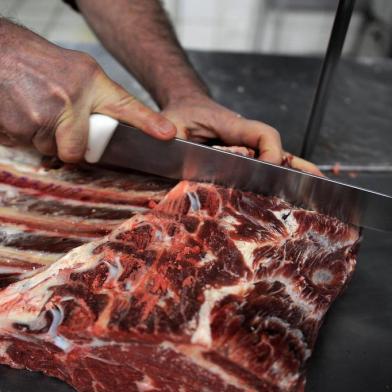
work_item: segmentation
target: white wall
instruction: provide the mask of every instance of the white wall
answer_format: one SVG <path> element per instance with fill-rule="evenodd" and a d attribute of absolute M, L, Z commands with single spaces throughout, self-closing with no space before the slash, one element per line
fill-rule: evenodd
<path fill-rule="evenodd" d="M 190 48 L 223 50 L 246 51 L 252 50 L 265 52 L 297 54 L 316 54 L 324 51 L 328 40 L 334 17 L 334 9 L 325 11 L 316 7 L 309 9 L 295 9 L 283 6 L 289 1 L 245 0 L 164 0 L 166 7 L 174 22 L 180 38 L 183 45 Z M 352 20 L 346 42 L 345 51 L 349 52 L 353 49 L 363 19 L 359 13 L 355 13 Z"/>
<path fill-rule="evenodd" d="M 323 0 L 323 4 L 328 3 L 332 4 L 328 11 L 323 11 L 318 0 L 254 0 L 163 0 L 176 28 L 180 39 L 184 46 L 188 48 L 237 51 L 249 51 L 296 54 L 315 54 L 324 52 L 334 17 L 333 7 L 337 0 Z M 21 23 L 50 39 L 60 41 L 95 42 L 96 40 L 81 16 L 73 11 L 60 0 L 0 0 L 0 14 L 11 16 Z M 356 12 L 351 24 L 345 50 L 350 52 L 355 45 L 356 37 L 361 26 L 362 16 Z M 312 7 L 293 8 L 294 3 L 313 4 Z"/>

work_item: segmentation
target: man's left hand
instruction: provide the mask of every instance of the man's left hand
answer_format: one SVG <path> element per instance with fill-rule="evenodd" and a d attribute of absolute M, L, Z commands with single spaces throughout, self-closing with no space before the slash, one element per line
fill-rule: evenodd
<path fill-rule="evenodd" d="M 207 96 L 203 95 L 192 95 L 192 96 L 174 101 L 164 108 L 162 114 L 177 126 L 177 137 L 198 142 L 205 142 L 209 139 L 218 138 L 228 145 L 245 146 L 257 150 L 259 154 L 258 158 L 262 160 L 276 164 L 281 164 L 286 154 L 283 149 L 279 132 L 272 127 L 262 122 L 247 119 L 217 103 Z M 296 156 L 290 157 L 290 167 L 317 175 L 323 175 L 315 165 Z"/>

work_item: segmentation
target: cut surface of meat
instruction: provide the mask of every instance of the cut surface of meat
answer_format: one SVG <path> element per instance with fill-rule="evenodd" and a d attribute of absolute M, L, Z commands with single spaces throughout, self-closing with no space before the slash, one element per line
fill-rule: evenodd
<path fill-rule="evenodd" d="M 246 147 L 232 146 L 221 146 L 215 145 L 217 146 L 213 146 L 213 148 L 239 155 L 247 157 L 254 158 L 255 156 L 255 151 L 252 149 Z"/>
<path fill-rule="evenodd" d="M 134 172 L 120 173 L 110 170 L 84 165 L 70 165 L 51 158 L 44 158 L 33 151 L 0 146 L 0 289 L 23 277 L 25 272 L 49 265 L 77 246 L 102 237 L 109 233 L 127 219 L 138 213 L 146 211 L 160 201 L 175 184 L 171 181 Z"/>
<path fill-rule="evenodd" d="M 210 391 L 235 392 L 244 391 L 291 392 L 304 391 L 305 368 L 326 311 L 334 300 L 342 291 L 353 273 L 358 242 L 358 230 L 330 217 L 296 208 L 278 199 L 214 186 L 183 181 L 168 193 L 153 210 L 136 214 L 106 236 L 76 248 L 56 262 L 5 288 L 0 293 L 0 362 L 15 367 L 41 371 L 65 381 L 81 392 L 136 391 Z"/>

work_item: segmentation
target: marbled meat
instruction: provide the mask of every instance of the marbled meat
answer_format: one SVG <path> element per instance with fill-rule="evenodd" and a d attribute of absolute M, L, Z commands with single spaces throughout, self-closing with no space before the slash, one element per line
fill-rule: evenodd
<path fill-rule="evenodd" d="M 204 391 L 235 392 L 244 391 L 289 392 L 304 391 L 305 366 L 313 348 L 320 325 L 331 303 L 342 291 L 353 273 L 358 242 L 358 230 L 333 218 L 294 207 L 279 199 L 214 186 L 183 181 L 175 187 L 152 209 L 137 213 L 103 238 L 94 239 L 98 233 L 86 237 L 93 240 L 74 249 L 49 266 L 30 272 L 21 279 L 0 291 L 0 363 L 14 367 L 35 370 L 64 380 L 80 392 L 182 391 L 197 392 Z M 106 201 L 111 205 L 122 205 L 127 210 L 131 204 L 126 192 Z M 82 199 L 76 191 L 72 200 L 95 203 L 95 194 Z M 59 192 L 40 187 L 48 198 L 59 197 Z M 81 235 L 71 230 L 76 239 Z"/>

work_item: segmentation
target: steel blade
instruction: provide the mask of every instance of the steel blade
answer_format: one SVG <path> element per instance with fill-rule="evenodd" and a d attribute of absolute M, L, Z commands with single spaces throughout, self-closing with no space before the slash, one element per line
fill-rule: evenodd
<path fill-rule="evenodd" d="M 315 210 L 328 215 L 336 217 L 345 222 L 359 226 L 388 231 L 392 231 L 392 197 L 376 192 L 329 179 L 316 176 L 216 149 L 203 145 L 179 139 L 175 139 L 167 142 L 157 140 L 132 127 L 120 124 L 105 151 L 100 162 L 106 164 L 129 168 L 174 179 L 184 179 L 194 181 L 209 182 L 261 194 L 277 196 L 297 206 Z"/>

